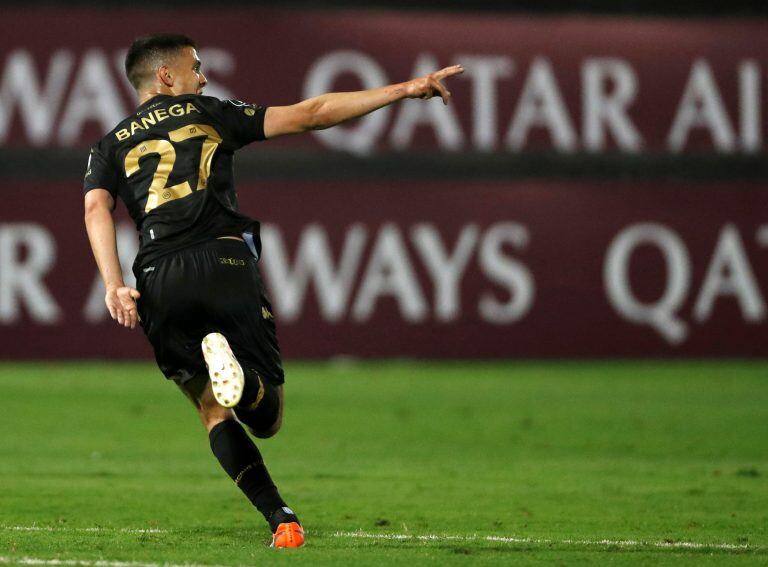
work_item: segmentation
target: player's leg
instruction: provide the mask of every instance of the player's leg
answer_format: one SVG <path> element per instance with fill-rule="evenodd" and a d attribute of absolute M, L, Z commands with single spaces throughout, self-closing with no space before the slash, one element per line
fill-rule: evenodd
<path fill-rule="evenodd" d="M 282 422 L 282 413 L 283 403 L 282 384 L 276 385 L 265 379 L 248 363 L 242 364 L 234 354 L 226 338 L 222 333 L 214 332 L 207 335 L 203 338 L 201 346 L 215 399 L 221 406 L 233 408 L 238 419 L 247 426 L 253 435 L 260 438 L 268 438 L 277 433 Z"/>
<path fill-rule="evenodd" d="M 197 375 L 183 382 L 176 380 L 174 381 L 179 388 L 195 407 L 203 425 L 209 433 L 215 426 L 224 421 L 234 419 L 234 414 L 231 408 L 224 407 L 217 403 L 213 395 L 208 376 L 204 375 Z"/>
<path fill-rule="evenodd" d="M 241 422 L 248 427 L 249 432 L 256 437 L 264 439 L 274 436 L 279 430 L 282 424 L 284 398 L 283 385 L 275 385 L 260 377 L 257 373 L 246 371 L 246 390 L 240 403 L 234 408 L 234 413 Z"/>
<path fill-rule="evenodd" d="M 218 379 L 215 374 L 217 368 L 232 366 L 242 382 L 242 397 L 236 402 L 228 398 L 230 404 L 244 407 L 236 413 L 259 435 L 274 433 L 281 417 L 281 399 L 277 387 L 283 383 L 283 373 L 271 306 L 265 296 L 256 261 L 242 240 L 216 240 L 209 249 L 214 258 L 204 283 L 198 287 L 205 297 L 207 333 L 219 334 L 218 340 L 211 342 L 214 352 L 205 355 L 214 363 L 211 379 Z M 273 545 L 280 547 L 300 546 L 303 542 L 303 529 L 291 509 L 281 505 L 268 519 L 273 530 Z M 238 423 L 238 435 L 247 436 Z M 230 429 L 226 423 L 221 428 Z M 218 433 L 215 428 L 210 435 Z M 259 391 L 263 396 L 258 401 Z"/>
<path fill-rule="evenodd" d="M 284 377 L 272 306 L 266 296 L 257 263 L 241 240 L 221 240 L 218 244 L 219 254 L 224 261 L 219 264 L 216 282 L 216 302 L 212 324 L 228 344 L 220 348 L 221 356 L 206 354 L 209 370 L 233 367 L 237 370 L 243 384 L 241 398 L 234 406 L 237 417 L 253 435 L 262 438 L 270 437 L 277 433 L 282 423 L 283 405 L 283 386 Z M 210 345 L 220 345 L 220 339 L 210 341 Z M 225 394 L 224 401 L 233 399 Z M 219 380 L 213 373 L 210 379 Z"/>
<path fill-rule="evenodd" d="M 211 324 L 219 307 L 216 299 L 223 296 L 232 298 L 229 290 L 220 288 L 220 281 L 229 281 L 231 273 L 221 278 L 221 254 L 214 241 L 164 258 L 137 274 L 139 288 L 142 294 L 139 304 L 142 326 L 153 347 L 158 364 L 166 377 L 177 382 L 195 406 L 209 434 L 212 450 L 224 469 L 271 524 L 273 535 L 286 518 L 284 504 L 268 473 L 257 448 L 234 417 L 234 412 L 216 403 L 208 377 L 200 346 L 203 337 L 217 328 Z"/>
<path fill-rule="evenodd" d="M 211 381 L 205 376 L 198 375 L 182 383 L 176 382 L 197 409 L 203 424 L 208 432 L 211 449 L 223 468 L 238 487 L 267 520 L 273 533 L 273 544 L 283 547 L 301 545 L 303 541 L 303 532 L 297 518 L 281 497 L 265 465 L 258 449 L 242 427 L 236 420 L 232 409 L 221 406 L 214 397 Z M 284 525 L 296 524 L 285 529 Z"/>

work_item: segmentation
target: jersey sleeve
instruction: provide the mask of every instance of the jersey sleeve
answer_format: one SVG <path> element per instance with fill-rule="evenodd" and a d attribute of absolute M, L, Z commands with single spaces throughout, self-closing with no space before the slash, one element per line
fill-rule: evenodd
<path fill-rule="evenodd" d="M 118 173 L 102 150 L 100 143 L 91 148 L 85 175 L 84 180 L 84 193 L 97 188 L 107 189 L 113 197 L 116 196 L 118 187 Z"/>
<path fill-rule="evenodd" d="M 264 127 L 264 119 L 267 107 L 246 103 L 238 100 L 230 99 L 220 101 L 221 120 L 233 138 L 234 142 L 240 147 L 244 146 L 253 142 L 265 140 Z"/>

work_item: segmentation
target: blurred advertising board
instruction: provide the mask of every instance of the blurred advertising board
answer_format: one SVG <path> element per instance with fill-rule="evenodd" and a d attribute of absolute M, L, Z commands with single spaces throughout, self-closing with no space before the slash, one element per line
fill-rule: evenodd
<path fill-rule="evenodd" d="M 467 72 L 449 83 L 455 99 L 449 107 L 412 101 L 378 112 L 347 126 L 278 142 L 280 146 L 349 151 L 362 156 L 377 151 L 437 150 L 447 152 L 522 152 L 526 151 L 668 153 L 704 151 L 713 153 L 758 152 L 764 148 L 765 71 L 768 48 L 768 22 L 741 20 L 683 20 L 556 17 L 538 18 L 496 14 L 353 11 L 299 11 L 234 8 L 210 10 L 193 8 L 166 12 L 157 9 L 4 8 L 0 37 L 0 146 L 87 146 L 131 112 L 135 101 L 122 69 L 125 50 L 135 36 L 169 30 L 169 15 L 176 30 L 197 40 L 209 83 L 207 94 L 269 105 L 289 104 L 327 91 L 367 88 L 405 80 L 460 61 Z"/>
<path fill-rule="evenodd" d="M 265 182 L 240 186 L 241 208 L 262 220 L 264 250 L 260 265 L 270 292 L 286 356 L 317 357 L 341 354 L 363 356 L 486 357 L 701 356 L 768 356 L 768 192 L 764 185 L 746 183 L 490 181 L 381 181 L 363 182 Z M 4 187 L 3 215 L 0 228 L 0 358 L 59 357 L 137 357 L 152 355 L 139 329 L 130 333 L 109 320 L 103 305 L 103 293 L 84 233 L 79 185 L 67 182 L 16 182 Z M 118 228 L 121 254 L 128 275 L 136 248 L 135 232 L 121 205 Z"/>

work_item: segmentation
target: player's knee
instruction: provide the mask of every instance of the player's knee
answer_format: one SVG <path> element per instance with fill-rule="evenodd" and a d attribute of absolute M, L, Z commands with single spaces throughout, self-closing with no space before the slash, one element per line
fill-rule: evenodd
<path fill-rule="evenodd" d="M 262 430 L 258 430 L 250 429 L 251 432 L 255 437 L 264 439 L 272 437 L 277 434 L 281 427 L 282 421 L 282 416 L 278 416 L 278 417 L 274 424 L 270 427 L 266 429 Z"/>
<path fill-rule="evenodd" d="M 210 432 L 215 426 L 224 421 L 236 418 L 233 412 L 230 408 L 226 408 L 216 403 L 212 404 L 201 404 L 199 411 L 200 418 L 207 431 Z"/>
<path fill-rule="evenodd" d="M 273 436 L 280 430 L 282 422 L 283 405 L 282 396 L 282 387 L 279 386 L 275 387 L 270 385 L 265 389 L 265 393 L 258 403 L 256 407 L 236 407 L 234 413 L 243 425 L 245 425 L 250 433 L 257 438 L 268 438 Z"/>

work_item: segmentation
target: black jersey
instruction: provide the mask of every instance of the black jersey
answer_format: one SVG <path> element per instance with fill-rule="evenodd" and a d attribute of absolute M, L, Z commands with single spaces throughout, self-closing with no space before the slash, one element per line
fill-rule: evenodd
<path fill-rule="evenodd" d="M 251 142 L 265 139 L 263 126 L 266 108 L 237 101 L 197 95 L 157 95 L 142 105 L 91 148 L 84 184 L 84 192 L 97 188 L 105 189 L 124 202 L 139 231 L 140 247 L 134 266 L 139 269 L 161 256 L 221 236 L 238 236 L 245 232 L 252 232 L 258 247 L 258 222 L 239 212 L 233 176 L 233 152 Z"/>

